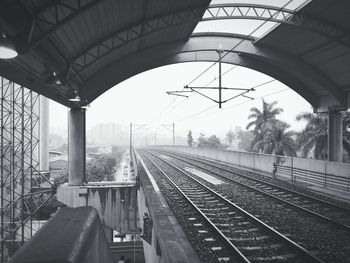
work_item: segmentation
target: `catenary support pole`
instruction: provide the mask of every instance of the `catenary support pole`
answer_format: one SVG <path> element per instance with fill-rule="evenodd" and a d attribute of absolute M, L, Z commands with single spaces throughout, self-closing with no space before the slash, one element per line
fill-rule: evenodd
<path fill-rule="evenodd" d="M 173 123 L 173 145 L 175 145 L 175 123 Z"/>

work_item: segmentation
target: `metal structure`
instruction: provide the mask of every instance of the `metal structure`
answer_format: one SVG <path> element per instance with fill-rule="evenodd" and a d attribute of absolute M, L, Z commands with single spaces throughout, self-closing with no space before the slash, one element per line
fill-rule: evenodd
<path fill-rule="evenodd" d="M 291 25 L 315 32 L 350 47 L 350 35 L 348 31 L 332 23 L 326 22 L 321 19 L 316 19 L 302 12 L 298 12 L 288 9 L 265 5 L 232 3 L 233 4 L 216 4 L 210 5 L 203 16 L 202 21 L 207 21 L 227 19 L 240 19 L 259 20 Z"/>
<path fill-rule="evenodd" d="M 138 130 L 148 125 L 142 124 L 136 124 L 130 123 L 129 130 L 129 139 L 130 149 L 130 153 L 132 152 L 133 142 L 133 136 L 134 136 L 133 132 L 136 130 L 134 130 L 135 126 L 137 131 Z"/>
<path fill-rule="evenodd" d="M 284 83 L 302 96 L 319 112 L 323 112 L 334 106 L 338 110 L 345 110 L 349 105 L 349 91 L 350 79 L 346 70 L 350 64 L 350 58 L 346 55 L 350 48 L 349 26 L 346 19 L 349 2 L 345 0 L 339 0 L 336 4 L 331 0 L 307 1 L 296 9 L 288 9 L 289 5 L 285 7 L 273 6 L 244 3 L 220 4 L 210 5 L 210 0 L 164 1 L 160 4 L 153 0 L 146 1 L 132 0 L 126 2 L 106 0 L 61 0 L 47 3 L 39 1 L 18 1 L 10 5 L 7 1 L 1 4 L 1 10 L 6 10 L 6 14 L 1 14 L 2 21 L 1 29 L 17 48 L 19 56 L 10 62 L 0 60 L 0 70 L 3 76 L 69 107 L 79 107 L 89 104 L 111 87 L 132 76 L 150 69 L 175 63 L 198 61 L 208 61 L 219 62 L 215 56 L 218 44 L 223 42 L 223 62 L 248 67 L 266 74 Z M 203 23 L 213 20 L 226 20 L 228 19 L 246 19 L 275 23 L 273 28 L 260 38 L 249 35 L 225 34 L 214 32 L 201 33 L 201 43 L 197 43 L 198 36 L 192 32 L 199 22 Z M 69 99 L 75 94 L 81 98 L 81 102 L 73 102 Z"/>
<path fill-rule="evenodd" d="M 0 191 L 1 226 L 0 230 L 1 240 L 1 262 L 6 262 L 11 254 L 15 251 L 27 240 L 32 236 L 33 232 L 32 220 L 38 211 L 42 206 L 53 194 L 52 187 L 46 178 L 38 171 L 39 165 L 39 95 L 0 76 L 0 128 L 0 152 L 1 156 L 0 161 L 0 172 L 1 178 Z"/>
<path fill-rule="evenodd" d="M 173 145 L 175 145 L 175 123 L 171 123 L 173 124 L 165 124 L 161 125 L 162 127 L 171 132 L 172 132 L 172 137 Z"/>
<path fill-rule="evenodd" d="M 244 66 L 260 71 L 284 83 L 301 95 L 319 112 L 327 111 L 329 106 L 344 110 L 349 106 L 349 91 L 350 79 L 346 70 L 350 64 L 350 58 L 346 55 L 350 48 L 349 26 L 346 19 L 349 2 L 345 0 L 339 0 L 336 4 L 331 0 L 307 1 L 296 9 L 288 9 L 289 5 L 283 7 L 260 4 L 210 4 L 210 0 L 163 1 L 161 5 L 156 1 L 131 0 L 127 2 L 106 0 L 62 0 L 46 3 L 39 1 L 18 1 L 10 5 L 7 1 L 1 4 L 0 9 L 6 10 L 6 14 L 1 14 L 1 29 L 16 46 L 19 56 L 10 62 L 0 60 L 0 70 L 3 76 L 69 107 L 79 107 L 89 104 L 111 87 L 134 75 L 156 67 L 182 62 L 203 61 L 218 61 L 214 56 L 220 41 L 227 41 L 223 46 L 223 56 L 228 53 L 223 62 Z M 200 44 L 192 45 L 199 37 L 192 32 L 199 22 L 203 23 L 213 20 L 226 20 L 237 19 L 258 20 L 276 24 L 271 30 L 260 38 L 249 35 L 225 34 L 214 32 L 203 33 L 207 41 Z M 69 99 L 75 94 L 82 98 L 80 102 L 73 102 Z"/>
<path fill-rule="evenodd" d="M 217 51 L 219 55 L 218 63 L 219 67 L 218 77 L 219 83 L 218 87 L 208 87 L 208 85 L 201 87 L 195 87 L 186 85 L 182 91 L 169 91 L 165 92 L 169 95 L 172 95 L 184 97 L 188 98 L 188 96 L 183 94 L 183 93 L 194 92 L 218 104 L 220 109 L 222 108 L 222 104 L 230 101 L 240 96 L 248 98 L 253 99 L 253 98 L 246 95 L 248 92 L 256 90 L 253 88 L 234 88 L 222 87 L 222 56 L 223 50 L 217 50 Z M 240 91 L 240 93 L 230 97 L 230 98 L 223 100 L 222 97 L 222 90 Z M 218 100 L 214 99 L 211 97 L 199 91 L 200 90 L 218 90 Z M 173 145 L 175 144 L 174 142 Z"/>

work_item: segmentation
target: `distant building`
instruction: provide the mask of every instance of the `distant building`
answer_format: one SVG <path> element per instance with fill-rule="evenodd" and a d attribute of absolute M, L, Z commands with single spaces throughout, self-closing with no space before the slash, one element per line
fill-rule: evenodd
<path fill-rule="evenodd" d="M 65 139 L 62 137 L 56 134 L 50 134 L 49 137 L 49 143 L 50 149 L 56 149 L 60 147 L 65 144 L 67 144 L 67 139 Z"/>
<path fill-rule="evenodd" d="M 64 170 L 68 170 L 68 158 L 61 158 L 61 157 L 54 160 L 51 160 L 49 163 L 49 167 L 52 175 L 55 171 L 60 171 L 66 169 Z"/>
<path fill-rule="evenodd" d="M 87 139 L 88 143 L 93 144 L 110 144 L 108 145 L 115 144 L 120 145 L 128 143 L 128 131 L 120 124 L 110 122 L 108 123 L 100 123 L 93 126 L 87 133 Z"/>
<path fill-rule="evenodd" d="M 49 161 L 55 158 L 62 156 L 62 152 L 58 151 L 56 151 L 50 150 L 49 153 Z"/>

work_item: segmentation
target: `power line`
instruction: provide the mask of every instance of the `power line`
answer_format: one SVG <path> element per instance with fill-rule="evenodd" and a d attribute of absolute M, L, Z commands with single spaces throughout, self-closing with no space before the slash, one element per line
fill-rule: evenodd
<path fill-rule="evenodd" d="M 242 39 L 220 58 L 212 64 L 202 72 L 189 82 L 187 86 L 191 85 L 191 84 L 203 75 L 210 69 L 225 57 L 232 51 L 242 43 L 243 43 L 244 39 Z M 197 113 L 190 115 L 190 116 L 183 119 L 177 121 L 178 124 L 178 122 L 182 122 L 194 116 L 194 117 L 215 107 L 209 107 Z M 247 37 L 248 38 L 250 37 L 256 32 L 264 25 L 269 21 L 265 21 L 262 23 L 253 30 Z M 220 77 L 226 74 L 238 66 L 234 65 L 233 67 L 222 74 L 216 78 L 205 85 L 206 87 Z M 264 83 L 263 83 L 252 88 L 256 88 L 265 85 L 274 81 L 276 80 L 274 79 Z M 294 0 L 290 0 L 285 4 L 279 9 L 281 10 L 290 4 Z M 258 98 L 256 98 L 252 100 L 256 100 Z M 232 108 L 232 105 L 231 107 L 228 108 Z"/>
<path fill-rule="evenodd" d="M 269 96 L 284 92 L 291 89 L 287 88 L 285 89 L 270 93 L 264 95 L 253 99 L 254 100 L 247 100 L 240 103 L 239 103 L 232 105 L 231 106 L 224 109 L 215 111 L 198 117 L 194 116 L 192 117 L 194 118 L 186 117 L 186 118 L 181 120 L 176 124 L 181 125 L 187 120 L 190 119 L 190 120 L 194 120 L 198 118 L 207 116 L 233 108 L 241 105 L 244 104 L 251 102 L 251 101 L 267 97 L 268 96 Z M 198 115 L 203 112 L 209 110 L 207 109 L 203 111 L 195 115 Z M 182 122 L 181 123 L 181 124 L 178 123 Z"/>
<path fill-rule="evenodd" d="M 186 98 L 184 99 L 178 104 L 167 112 L 165 113 L 164 114 L 164 115 L 169 113 L 174 110 L 180 106 L 186 101 L 189 101 L 187 100 L 195 94 L 192 94 L 190 95 Z M 230 72 L 238 66 L 236 65 L 234 65 L 234 66 L 227 70 L 222 74 L 220 75 L 223 76 Z M 215 77 L 215 78 L 203 86 L 206 87 L 208 86 L 220 77 Z M 173 101 L 178 98 L 179 97 L 175 97 Z"/>
<path fill-rule="evenodd" d="M 225 57 L 232 51 L 242 43 L 246 40 L 244 39 L 242 39 L 236 44 L 228 51 L 218 60 L 216 61 L 202 72 L 198 75 L 186 85 L 189 86 L 193 83 L 193 82 L 199 78 L 204 74 L 217 63 Z M 245 37 L 248 38 L 250 37 L 269 21 L 267 20 L 263 22 L 258 26 L 250 33 Z M 289 0 L 288 2 L 281 7 L 280 6 L 280 10 L 281 10 L 295 0 Z M 279 13 L 277 12 L 273 15 L 277 15 Z"/>
<path fill-rule="evenodd" d="M 193 114 L 189 116 L 184 118 L 177 121 L 176 123 L 185 121 L 186 120 L 192 117 L 192 116 L 196 116 L 211 109 L 215 107 L 215 105 L 213 106 L 211 106 L 199 112 Z M 254 89 L 271 83 L 277 80 L 273 79 L 270 79 L 272 80 L 267 81 L 251 87 L 251 89 Z M 255 100 L 254 98 L 253 100 Z"/>
<path fill-rule="evenodd" d="M 226 70 L 223 74 L 222 72 L 221 76 L 227 75 L 226 74 L 231 71 L 237 67 L 237 65 L 232 66 L 230 69 Z M 216 77 L 211 81 L 207 83 L 204 87 L 206 87 L 218 79 L 219 79 L 219 75 L 218 77 Z"/>
<path fill-rule="evenodd" d="M 193 114 L 189 116 L 179 120 L 174 123 L 177 123 L 182 122 L 190 118 L 198 115 L 211 109 L 216 108 L 216 105 L 212 105 L 214 106 L 211 106 L 199 112 Z"/>
<path fill-rule="evenodd" d="M 207 72 L 232 51 L 244 41 L 244 39 L 242 39 L 221 57 L 222 58 L 216 61 L 199 74 L 193 79 L 189 82 L 187 86 L 191 85 L 191 84 L 202 76 Z M 148 126 L 156 120 L 167 114 L 184 103 L 187 99 L 187 98 L 182 101 L 177 105 L 171 109 L 167 112 L 171 105 L 176 101 L 178 97 L 175 97 L 157 116 L 147 123 L 146 122 L 145 126 Z M 206 84 L 205 87 L 206 87 L 212 83 L 220 77 L 221 77 L 225 75 L 232 70 L 238 66 L 234 65 L 233 67 L 216 77 L 211 81 Z M 263 26 L 269 21 L 265 21 L 258 26 L 248 35 L 246 36 L 249 38 Z M 280 8 L 281 10 L 295 0 L 290 0 Z M 195 94 L 190 94 L 188 98 L 193 96 Z M 211 107 L 204 110 L 205 111 L 209 110 Z M 262 84 L 260 85 L 264 85 L 266 84 Z"/>

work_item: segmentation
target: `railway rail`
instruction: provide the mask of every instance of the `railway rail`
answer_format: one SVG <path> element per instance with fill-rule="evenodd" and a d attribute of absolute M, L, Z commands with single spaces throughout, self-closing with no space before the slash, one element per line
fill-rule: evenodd
<path fill-rule="evenodd" d="M 204 184 L 185 171 L 175 166 L 168 161 L 150 152 L 141 151 L 141 156 L 152 165 L 158 174 L 156 178 L 157 182 L 162 185 L 163 195 L 171 195 L 172 206 L 185 206 L 179 200 L 185 200 L 194 210 L 196 215 L 189 218 L 192 226 L 198 230 L 198 234 L 206 241 L 211 252 L 217 255 L 217 262 L 323 262 L 301 246 L 294 242 L 284 235 L 269 226 L 236 204 L 231 201 L 225 196 L 215 191 Z M 174 197 L 174 188 L 177 195 L 181 196 Z M 178 212 L 182 209 L 172 208 Z M 209 245 L 212 241 L 214 245 Z"/>
<path fill-rule="evenodd" d="M 350 210 L 340 206 L 318 198 L 302 193 L 296 191 L 267 181 L 243 174 L 238 172 L 236 168 L 226 164 L 220 163 L 199 157 L 194 157 L 177 153 L 161 152 L 163 153 L 200 169 L 232 183 L 238 184 L 252 191 L 254 191 L 277 200 L 290 206 L 298 209 L 332 224 L 342 228 L 350 232 Z"/>

